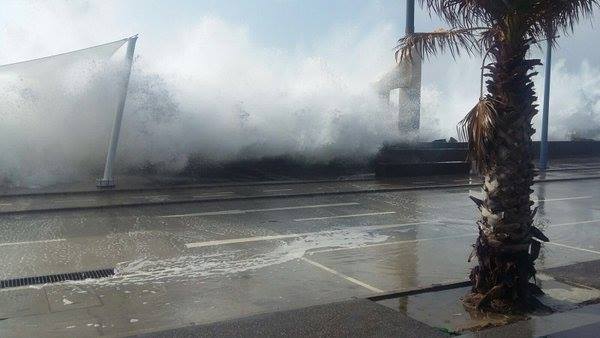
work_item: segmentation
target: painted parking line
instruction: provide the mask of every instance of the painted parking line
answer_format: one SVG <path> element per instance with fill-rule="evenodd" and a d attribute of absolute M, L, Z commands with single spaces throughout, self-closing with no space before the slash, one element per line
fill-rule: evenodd
<path fill-rule="evenodd" d="M 592 253 L 600 255 L 600 251 L 598 251 L 582 248 L 568 245 L 560 243 L 554 242 L 545 242 L 542 244 L 547 244 L 557 246 L 571 249 L 580 251 Z"/>
<path fill-rule="evenodd" d="M 385 188 L 393 186 L 391 185 L 393 184 L 383 183 L 374 183 L 376 184 L 372 184 L 368 185 L 366 184 L 363 186 L 359 186 L 365 188 L 372 189 Z"/>
<path fill-rule="evenodd" d="M 416 184 L 424 184 L 428 185 L 432 184 L 436 184 L 438 182 L 432 181 L 414 181 L 409 183 Z"/>
<path fill-rule="evenodd" d="M 288 234 L 286 235 L 281 235 L 261 236 L 255 237 L 239 238 L 223 240 L 218 240 L 202 242 L 188 243 L 184 244 L 188 248 L 193 248 L 213 246 L 223 245 L 230 244 L 236 244 L 261 241 L 266 241 L 282 239 L 295 238 L 303 236 L 299 234 Z"/>
<path fill-rule="evenodd" d="M 129 198 L 167 198 L 171 195 L 140 195 L 138 196 L 132 196 Z"/>
<path fill-rule="evenodd" d="M 94 202 L 97 200 L 93 198 L 88 198 L 90 199 L 77 199 L 59 200 L 54 200 L 50 202 L 56 203 L 60 203 L 77 202 Z"/>
<path fill-rule="evenodd" d="M 13 204 L 11 203 L 1 203 L 0 206 L 10 206 Z"/>
<path fill-rule="evenodd" d="M 590 199 L 594 197 L 592 196 L 577 196 L 579 197 L 574 197 L 558 198 L 542 199 L 540 200 L 536 199 L 532 199 L 532 201 L 537 202 L 543 202 L 560 201 L 571 200 Z"/>
<path fill-rule="evenodd" d="M 566 226 L 595 223 L 600 223 L 600 219 L 593 219 L 595 220 L 580 221 L 574 222 L 560 223 L 554 224 L 550 223 L 547 228 L 552 228 Z M 441 221 L 446 222 L 455 222 L 464 223 L 468 224 L 473 223 L 477 220 L 475 219 L 444 219 Z"/>
<path fill-rule="evenodd" d="M 550 225 L 549 228 L 553 228 L 557 227 L 573 225 L 585 224 L 594 223 L 599 223 L 600 221 L 600 219 L 596 219 L 594 220 L 582 221 L 565 223 L 553 224 Z"/>
<path fill-rule="evenodd" d="M 210 212 L 196 213 L 184 214 L 168 215 L 158 216 L 164 218 L 189 217 L 205 216 L 222 215 L 244 214 L 247 213 L 264 212 L 277 211 L 292 210 L 303 209 L 322 208 L 344 206 L 358 205 L 361 203 L 353 202 L 347 203 L 324 204 L 316 205 L 308 205 L 294 206 L 273 208 L 257 209 L 250 209 L 240 210 L 236 209 L 232 210 L 226 210 Z"/>
<path fill-rule="evenodd" d="M 234 194 L 234 192 L 216 192 L 214 193 L 208 193 L 197 195 L 191 196 L 194 198 L 205 198 L 218 197 L 222 197 L 228 195 Z"/>
<path fill-rule="evenodd" d="M 294 219 L 295 222 L 308 221 L 323 220 L 332 219 L 347 218 L 360 217 L 373 216 L 391 214 L 396 214 L 396 212 L 392 211 L 388 211 L 390 212 L 384 212 L 364 213 L 360 214 L 342 215 L 333 216 L 319 217 L 308 218 Z"/>
<path fill-rule="evenodd" d="M 305 257 L 300 258 L 300 259 L 312 265 L 330 273 L 340 277 L 354 284 L 358 285 L 367 289 L 373 292 L 379 293 L 383 293 L 384 291 L 354 278 L 346 275 L 330 268 Z"/>
<path fill-rule="evenodd" d="M 591 196 L 577 196 L 575 197 L 551 198 L 545 199 L 540 199 L 532 198 L 531 200 L 534 202 L 546 202 L 561 201 L 572 200 L 591 199 L 595 197 Z M 481 191 L 473 190 L 469 190 L 469 194 L 480 199 L 484 198 L 483 194 Z"/>
<path fill-rule="evenodd" d="M 193 248 L 213 246 L 232 244 L 236 244 L 253 242 L 274 240 L 296 238 L 309 236 L 313 235 L 328 234 L 345 231 L 360 230 L 369 231 L 411 226 L 440 223 L 436 220 L 431 221 L 417 222 L 398 224 L 392 224 L 368 226 L 347 227 L 342 229 L 333 230 L 316 232 L 300 233 L 277 235 L 264 236 L 250 237 L 229 239 L 190 243 L 184 244 L 188 248 Z"/>
<path fill-rule="evenodd" d="M 286 189 L 266 189 L 262 191 L 264 192 L 280 192 L 291 191 L 294 189 L 288 188 Z"/>
<path fill-rule="evenodd" d="M 46 243 L 55 242 L 59 242 L 66 241 L 66 239 L 51 239 L 49 240 L 29 241 L 18 242 L 0 243 L 0 247 L 9 246 L 24 245 L 31 244 Z"/>
<path fill-rule="evenodd" d="M 361 249 L 384 246 L 405 244 L 406 243 L 411 243 L 449 239 L 475 237 L 479 234 L 473 233 L 472 234 L 468 234 L 448 236 L 410 240 L 395 241 L 364 245 L 352 247 L 334 248 L 316 250 L 312 250 L 306 253 L 308 255 L 312 255 L 321 253 L 350 250 L 357 249 Z M 545 242 L 542 244 L 548 244 L 552 245 L 596 254 L 600 255 L 600 251 L 593 250 L 577 247 L 555 242 Z M 600 218 L 596 220 L 584 221 L 567 223 L 557 224 L 550 227 L 553 227 L 591 223 L 600 222 Z"/>
<path fill-rule="evenodd" d="M 338 248 L 323 249 L 311 251 L 307 252 L 308 255 L 313 255 L 319 253 L 341 251 L 359 249 L 364 249 L 368 248 L 384 246 L 397 245 L 409 243 L 416 243 L 420 242 L 440 240 L 447 239 L 453 239 L 460 238 L 473 237 L 477 236 L 477 233 L 473 233 L 471 234 L 456 235 L 450 236 L 445 236 L 430 238 L 426 238 L 411 240 L 406 240 L 386 242 L 374 244 L 368 244 L 359 246 Z"/>

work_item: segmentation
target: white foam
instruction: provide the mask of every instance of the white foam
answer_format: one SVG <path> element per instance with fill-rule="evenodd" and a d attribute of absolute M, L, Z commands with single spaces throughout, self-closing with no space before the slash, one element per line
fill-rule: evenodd
<path fill-rule="evenodd" d="M 259 247 L 246 250 L 223 248 L 218 253 L 204 254 L 200 251 L 173 258 L 156 260 L 148 259 L 141 259 L 117 264 L 115 276 L 110 278 L 68 282 L 79 284 L 110 285 L 154 283 L 161 283 L 166 281 L 196 279 L 200 277 L 206 277 L 222 275 L 230 275 L 247 271 L 255 270 L 292 261 L 301 258 L 308 250 L 337 247 L 354 247 L 386 241 L 389 236 L 354 229 L 350 230 L 339 230 L 320 233 L 315 233 L 289 241 L 275 241 L 274 247 Z"/>
<path fill-rule="evenodd" d="M 162 173 L 171 173 L 184 167 L 191 153 L 210 161 L 286 154 L 301 155 L 315 161 L 341 156 L 365 157 L 374 154 L 383 142 L 412 135 L 400 135 L 396 129 L 397 111 L 379 103 L 370 85 L 393 66 L 393 48 L 401 32 L 384 19 L 367 29 L 342 26 L 336 34 L 322 34 L 308 50 L 278 50 L 255 41 L 251 30 L 242 23 L 229 22 L 215 15 L 209 15 L 181 24 L 163 36 L 152 29 L 141 35 L 129 90 L 118 157 L 118 169 L 125 170 L 150 164 Z M 106 56 L 89 54 L 84 58 L 67 59 L 32 76 L 0 76 L 0 182 L 28 186 L 45 185 L 97 175 L 102 170 L 108 136 L 116 103 L 113 89 L 120 72 L 118 57 L 110 63 Z M 102 42 L 89 39 L 98 35 L 112 39 L 148 23 L 127 21 L 126 25 L 115 23 L 115 13 L 127 13 L 122 1 L 86 2 L 84 11 L 75 3 L 47 1 L 31 6 L 26 2 L 12 2 L 5 20 L 6 29 L 0 31 L 0 39 L 7 48 L 0 49 L 0 57 L 7 62 L 53 54 Z M 455 125 L 476 102 L 479 91 L 479 61 L 462 57 L 455 62 L 448 57 L 425 63 L 424 68 L 421 141 L 456 135 Z M 599 87 L 600 73 L 596 64 L 585 65 L 575 72 L 568 70 L 557 60 L 553 73 L 551 139 L 565 138 L 571 129 L 583 136 L 598 136 L 600 125 Z M 593 31 L 580 41 L 590 41 L 595 36 Z M 541 77 L 537 77 L 536 90 L 541 91 Z"/>

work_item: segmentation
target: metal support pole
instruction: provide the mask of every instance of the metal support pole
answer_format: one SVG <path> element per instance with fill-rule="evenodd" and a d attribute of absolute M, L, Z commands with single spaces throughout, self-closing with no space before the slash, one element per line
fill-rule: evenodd
<path fill-rule="evenodd" d="M 407 13 L 406 14 L 406 22 L 405 35 L 409 35 L 414 33 L 414 19 L 415 5 L 415 1 L 413 0 L 407 0 L 407 4 L 406 9 Z"/>
<path fill-rule="evenodd" d="M 542 127 L 540 147 L 540 155 L 539 170 L 544 171 L 547 169 L 548 155 L 548 130 L 549 108 L 551 73 L 552 51 L 552 44 L 550 40 L 548 40 L 547 45 L 545 65 L 544 99 L 543 104 Z"/>
<path fill-rule="evenodd" d="M 414 49 L 412 59 L 406 59 L 401 61 L 400 66 L 400 70 L 401 74 L 404 79 L 399 88 L 399 112 L 398 127 L 401 132 L 418 132 L 420 125 L 421 68 L 422 61 L 420 57 L 420 51 Z M 415 4 L 415 0 L 406 0 L 406 21 L 405 34 L 408 36 L 414 33 L 415 29 L 414 24 Z"/>
<path fill-rule="evenodd" d="M 109 147 L 107 155 L 103 177 L 97 180 L 96 185 L 100 188 L 110 188 L 115 186 L 115 181 L 113 175 L 113 166 L 116 155 L 124 108 L 126 100 L 128 87 L 133 61 L 134 52 L 137 39 L 137 34 L 129 39 L 127 47 L 126 61 L 127 65 L 126 74 L 123 82 L 123 86 L 117 107 L 117 110 L 113 126 L 109 143 Z"/>

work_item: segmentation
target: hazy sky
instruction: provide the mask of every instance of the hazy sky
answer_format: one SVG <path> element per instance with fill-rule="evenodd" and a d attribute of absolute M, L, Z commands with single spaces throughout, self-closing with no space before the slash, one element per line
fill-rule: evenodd
<path fill-rule="evenodd" d="M 184 50 L 192 44 L 202 44 L 192 32 L 210 20 L 221 22 L 222 28 L 206 32 L 211 38 L 210 45 L 199 45 L 198 49 L 217 49 L 220 44 L 236 45 L 235 39 L 244 39 L 243 43 L 251 44 L 250 53 L 267 53 L 284 55 L 290 68 L 296 67 L 299 61 L 311 57 L 325 58 L 333 65 L 344 64 L 346 68 L 368 68 L 374 75 L 366 81 L 374 81 L 380 73 L 393 66 L 393 49 L 397 40 L 404 33 L 405 1 L 400 0 L 0 0 L 0 65 L 72 50 L 106 42 L 139 33 L 137 53 L 147 60 L 166 59 L 159 66 L 168 67 L 170 58 L 165 52 L 178 53 L 178 49 Z M 592 20 L 585 20 L 576 29 L 575 34 L 561 37 L 554 58 L 564 71 L 581 72 L 584 61 L 595 67 L 600 59 L 600 48 L 594 26 L 600 25 L 600 13 Z M 456 94 L 461 98 L 465 92 L 477 93 L 478 59 L 463 58 L 454 60 L 446 54 L 425 63 L 423 85 L 431 84 L 443 91 L 454 89 L 458 81 L 475 78 Z M 428 31 L 446 25 L 417 6 L 416 31 Z M 362 52 L 343 55 L 343 49 L 351 50 L 361 48 Z M 534 56 L 542 57 L 543 53 L 535 47 Z M 364 60 L 350 60 L 357 57 Z"/>
<path fill-rule="evenodd" d="M 195 22 L 202 16 L 212 15 L 247 28 L 250 35 L 255 42 L 269 47 L 285 49 L 310 48 L 324 36 L 338 29 L 354 28 L 368 34 L 370 28 L 384 23 L 393 25 L 399 38 L 404 30 L 405 4 L 403 0 L 208 0 L 178 0 L 174 1 L 158 0 L 41 0 L 37 1 L 17 0 L 1 0 L 2 8 L 0 12 L 0 27 L 6 33 L 12 34 L 16 39 L 7 41 L 2 39 L 1 61 L 11 60 L 10 48 L 17 47 L 9 43 L 22 39 L 24 43 L 38 44 L 43 52 L 48 41 L 34 41 L 45 37 L 53 32 L 64 35 L 59 37 L 63 42 L 56 47 L 76 46 L 83 38 L 91 43 L 97 43 L 124 35 L 139 33 L 145 38 L 166 37 Z M 586 23 L 576 31 L 580 37 L 562 39 L 562 45 L 558 53 L 579 59 L 585 55 L 597 59 L 600 55 L 600 48 L 589 48 L 592 28 Z M 428 30 L 444 26 L 418 7 L 416 22 L 416 30 Z M 59 24 L 67 27 L 60 27 L 51 20 L 52 16 L 65 18 Z M 79 30 L 75 32 L 68 31 L 71 24 Z M 89 29 L 83 29 L 79 24 L 89 23 Z M 30 22 L 32 14 L 36 16 L 36 22 Z M 396 41 L 389 41 L 391 49 Z M 49 20 L 38 20 L 46 15 Z M 23 28 L 29 24 L 34 28 Z"/>
<path fill-rule="evenodd" d="M 0 65 L 81 48 L 110 41 L 138 33 L 137 55 L 149 63 L 148 69 L 177 67 L 172 56 L 197 47 L 194 53 L 234 53 L 242 51 L 247 54 L 236 57 L 254 59 L 259 55 L 280 61 L 284 70 L 293 70 L 312 57 L 324 60 L 339 73 L 353 76 L 360 81 L 372 82 L 393 65 L 393 50 L 397 40 L 403 34 L 406 2 L 401 0 L 0 0 Z M 450 112 L 452 123 L 477 97 L 479 59 L 463 57 L 455 61 L 446 54 L 425 62 L 423 73 L 424 89 L 434 89 L 444 96 L 444 113 Z M 600 59 L 600 46 L 596 43 L 598 35 L 594 27 L 600 25 L 600 13 L 592 20 L 585 20 L 577 27 L 573 35 L 561 37 L 553 58 L 561 71 L 582 74 L 588 71 L 586 64 L 595 70 Z M 418 6 L 416 16 L 416 31 L 427 31 L 446 26 Z M 219 64 L 226 62 L 218 54 L 208 62 Z M 533 56 L 543 57 L 543 52 L 534 47 Z M 358 70 L 360 76 L 350 75 Z"/>

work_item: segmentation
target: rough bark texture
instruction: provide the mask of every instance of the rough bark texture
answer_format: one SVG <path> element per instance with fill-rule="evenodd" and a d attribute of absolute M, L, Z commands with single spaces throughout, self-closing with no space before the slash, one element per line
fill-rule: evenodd
<path fill-rule="evenodd" d="M 550 47 L 560 31 L 569 32 L 581 18 L 591 17 L 594 9 L 600 6 L 600 0 L 420 0 L 424 5 L 451 25 L 451 29 L 425 33 L 415 33 L 399 40 L 397 55 L 410 56 L 415 47 L 424 55 L 432 55 L 440 51 L 450 51 L 454 56 L 460 51 L 482 51 L 485 63 L 490 55 L 493 62 L 487 66 L 487 95 L 483 96 L 483 89 L 478 103 L 459 124 L 459 135 L 468 140 L 470 158 L 485 179 L 483 201 L 471 196 L 481 212 L 481 218 L 478 222 L 479 234 L 474 251 L 479 263 L 470 274 L 473 285 L 472 292 L 465 300 L 465 304 L 481 309 L 488 308 L 502 312 L 526 311 L 541 305 L 534 296 L 542 291 L 529 281 L 535 274 L 534 262 L 540 253 L 541 241 L 549 241 L 533 224 L 535 212 L 530 196 L 534 173 L 531 136 L 535 133 L 530 122 L 537 112 L 535 93 L 531 79 L 535 74 L 532 69 L 541 63 L 536 59 L 530 60 L 526 58 L 530 45 L 548 40 Z"/>
<path fill-rule="evenodd" d="M 494 144 L 487 151 L 486 165 L 483 169 L 484 179 L 484 200 L 473 199 L 481 212 L 481 219 L 477 222 L 479 227 L 479 236 L 474 246 L 479 265 L 471 270 L 470 278 L 473 283 L 472 293 L 466 300 L 467 304 L 480 308 L 486 308 L 501 312 L 528 311 L 538 303 L 533 295 L 542 291 L 528 281 L 535 275 L 534 261 L 539 253 L 540 244 L 534 237 L 546 240 L 539 230 L 532 226 L 535 210 L 530 209 L 533 203 L 530 199 L 531 188 L 534 177 L 534 170 L 531 137 L 535 131 L 530 122 L 537 112 L 535 103 L 536 98 L 531 77 L 536 74 L 531 71 L 541 61 L 525 59 L 530 43 L 522 38 L 510 41 L 506 39 L 497 42 L 489 52 L 494 58 L 494 62 L 488 66 L 487 98 L 492 103 L 497 115 L 493 132 Z"/>

